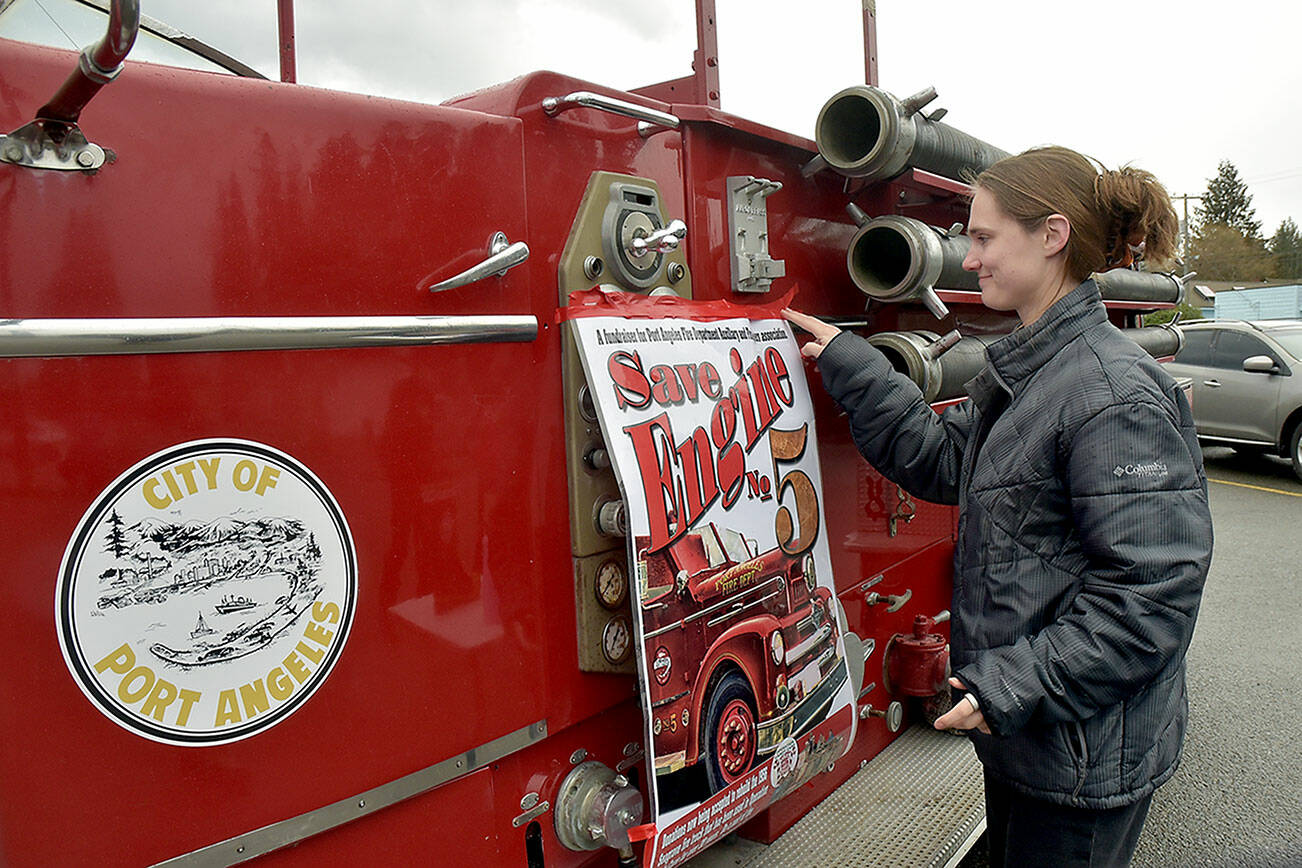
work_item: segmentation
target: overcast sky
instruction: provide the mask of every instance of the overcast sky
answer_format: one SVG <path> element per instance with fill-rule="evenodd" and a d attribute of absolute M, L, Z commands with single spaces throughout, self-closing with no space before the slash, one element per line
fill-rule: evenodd
<path fill-rule="evenodd" d="M 1266 237 L 1288 216 L 1302 223 L 1302 39 L 1302 3 L 1279 0 L 1240 0 L 1235 3 L 1169 0 L 926 2 L 922 0 L 876 0 L 880 84 L 901 97 L 931 85 L 937 88 L 949 124 L 1012 152 L 1047 142 L 1071 146 L 1114 166 L 1129 162 L 1158 174 L 1173 195 L 1202 193 L 1221 160 L 1232 160 L 1247 183 Z M 336 0 L 299 1 L 296 10 L 299 82 L 433 103 L 537 69 L 548 69 L 626 89 L 688 74 L 696 35 L 693 0 L 453 0 L 343 2 Z M 861 0 L 717 0 L 723 109 L 810 138 L 820 105 L 838 89 L 863 81 Z M 142 11 L 199 37 L 273 77 L 278 77 L 274 0 L 142 0 Z"/>

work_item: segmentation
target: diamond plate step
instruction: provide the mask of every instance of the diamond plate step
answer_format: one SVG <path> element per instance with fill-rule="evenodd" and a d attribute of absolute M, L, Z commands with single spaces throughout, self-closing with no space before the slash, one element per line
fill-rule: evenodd
<path fill-rule="evenodd" d="M 909 729 L 769 846 L 743 840 L 719 844 L 686 863 L 687 868 L 893 868 L 953 868 L 986 828 L 981 767 L 968 740 L 917 725 Z"/>

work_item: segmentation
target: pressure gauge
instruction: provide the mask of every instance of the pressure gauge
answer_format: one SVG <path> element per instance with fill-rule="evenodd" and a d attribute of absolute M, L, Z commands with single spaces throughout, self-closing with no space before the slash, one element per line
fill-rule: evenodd
<path fill-rule="evenodd" d="M 628 619 L 623 616 L 616 616 L 607 623 L 602 634 L 602 651 L 607 661 L 613 664 L 619 664 L 625 662 L 631 654 L 633 641 L 631 627 Z"/>
<path fill-rule="evenodd" d="M 622 563 L 613 559 L 602 562 L 597 570 L 595 580 L 595 590 L 599 602 L 608 609 L 616 609 L 623 605 L 628 595 L 628 580 L 626 572 Z"/>

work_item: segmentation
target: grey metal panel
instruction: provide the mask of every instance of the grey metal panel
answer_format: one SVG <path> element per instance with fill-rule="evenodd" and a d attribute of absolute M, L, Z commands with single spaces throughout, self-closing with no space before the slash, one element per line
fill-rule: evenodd
<path fill-rule="evenodd" d="M 750 842 L 717 846 L 685 864 L 691 868 L 802 868 L 813 866 L 839 868 L 953 868 L 986 827 L 982 772 L 968 739 L 914 725 L 767 848 Z"/>

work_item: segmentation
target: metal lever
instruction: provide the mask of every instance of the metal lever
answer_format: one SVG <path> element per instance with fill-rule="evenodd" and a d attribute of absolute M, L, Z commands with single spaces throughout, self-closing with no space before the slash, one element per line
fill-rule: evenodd
<path fill-rule="evenodd" d="M 906 589 L 902 595 L 882 595 L 877 592 L 872 592 L 866 595 L 865 600 L 866 605 L 873 606 L 883 602 L 888 604 L 887 612 L 892 613 L 897 611 L 903 607 L 911 598 L 912 593 L 911 589 Z"/>
<path fill-rule="evenodd" d="M 628 248 L 629 254 L 635 258 L 640 258 L 649 253 L 670 253 L 676 250 L 681 239 L 685 238 L 687 231 L 687 225 L 681 220 L 675 219 L 670 221 L 668 225 L 646 236 L 634 237 Z"/>
<path fill-rule="evenodd" d="M 489 248 L 490 256 L 480 263 L 453 277 L 428 287 L 430 292 L 439 292 L 457 288 L 493 276 L 502 276 L 512 267 L 525 261 L 529 255 L 529 248 L 525 242 L 510 243 L 504 233 L 497 231 L 490 240 Z"/>

